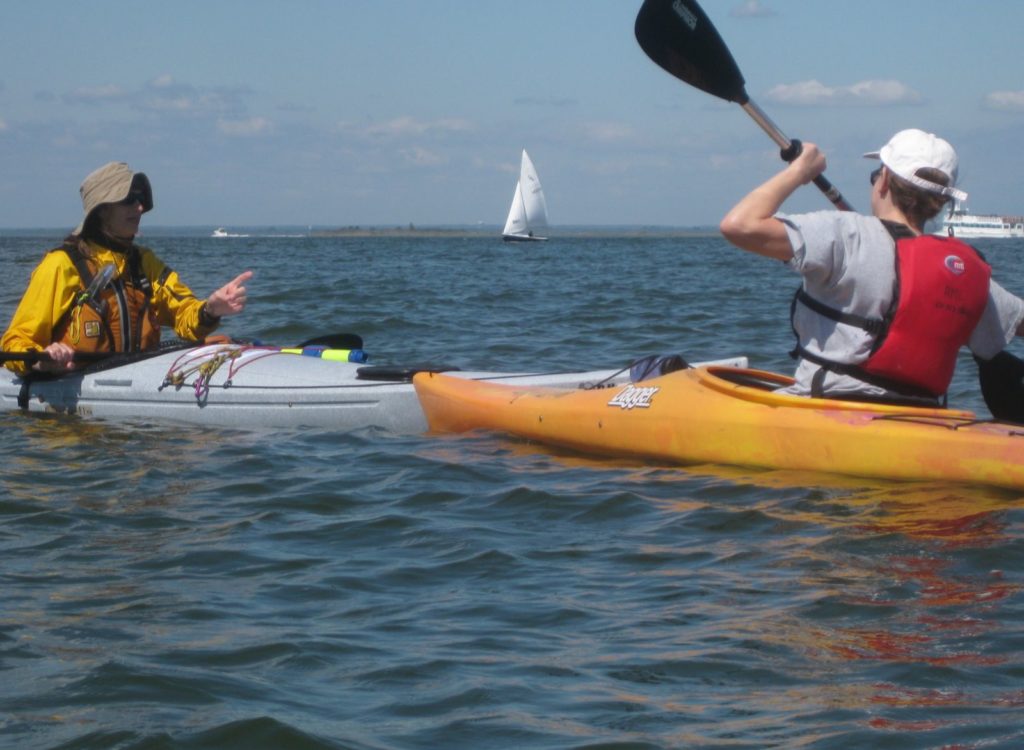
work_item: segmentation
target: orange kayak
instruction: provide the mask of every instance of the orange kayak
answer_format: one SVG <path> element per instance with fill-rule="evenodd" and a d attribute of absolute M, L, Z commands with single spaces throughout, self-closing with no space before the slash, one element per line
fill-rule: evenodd
<path fill-rule="evenodd" d="M 534 441 L 600 455 L 645 458 L 680 463 L 711 463 L 840 473 L 854 476 L 903 480 L 941 480 L 1024 489 L 1024 427 L 980 419 L 973 412 L 950 409 L 922 408 L 789 396 L 774 391 L 793 382 L 791 378 L 764 371 L 711 366 L 683 370 L 640 383 L 590 390 L 573 390 L 502 385 L 430 373 L 417 374 L 413 381 L 431 432 L 460 432 L 478 429 L 504 432 Z"/>

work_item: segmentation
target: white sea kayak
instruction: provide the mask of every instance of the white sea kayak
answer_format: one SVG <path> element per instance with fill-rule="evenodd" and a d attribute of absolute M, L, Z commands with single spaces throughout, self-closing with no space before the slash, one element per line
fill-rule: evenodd
<path fill-rule="evenodd" d="M 444 372 L 462 378 L 569 388 L 610 386 L 630 381 L 628 364 L 612 369 L 577 372 L 524 371 L 520 372 L 463 371 L 449 365 L 376 365 L 303 355 L 292 350 L 246 344 L 215 344 L 161 352 L 136 361 L 111 359 L 78 372 L 54 378 L 38 377 L 23 379 L 0 367 L 0 409 L 5 411 L 46 412 L 117 421 L 171 422 L 242 428 L 279 427 L 318 427 L 345 431 L 370 428 L 405 434 L 421 433 L 428 427 L 410 378 L 418 371 Z M 744 356 L 715 362 L 719 364 L 746 366 Z"/>

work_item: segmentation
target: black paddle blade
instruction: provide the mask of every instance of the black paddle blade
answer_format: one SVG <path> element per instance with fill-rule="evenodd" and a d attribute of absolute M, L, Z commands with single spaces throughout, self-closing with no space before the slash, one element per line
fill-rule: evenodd
<path fill-rule="evenodd" d="M 988 361 L 975 357 L 978 367 L 979 382 L 986 405 L 997 420 L 1024 424 L 1024 361 L 1004 350 Z"/>
<path fill-rule="evenodd" d="M 295 348 L 300 348 L 322 346 L 333 349 L 363 349 L 363 340 L 359 335 L 351 333 L 337 333 L 317 337 L 307 340 L 295 346 Z"/>
<path fill-rule="evenodd" d="M 717 97 L 743 105 L 750 99 L 745 90 L 745 82 L 731 53 L 704 12 L 694 0 L 645 0 L 638 14 L 635 25 L 635 35 L 642 49 L 653 61 L 676 78 Z"/>

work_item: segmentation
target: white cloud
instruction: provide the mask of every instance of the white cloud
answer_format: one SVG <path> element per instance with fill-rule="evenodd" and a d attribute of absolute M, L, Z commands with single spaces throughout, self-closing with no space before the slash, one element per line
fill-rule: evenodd
<path fill-rule="evenodd" d="M 440 156 L 432 152 L 420 147 L 413 147 L 400 151 L 401 156 L 414 165 L 419 167 L 430 166 L 434 166 L 443 163 L 444 159 Z"/>
<path fill-rule="evenodd" d="M 309 104 L 294 102 L 288 102 L 277 105 L 275 108 L 279 111 L 297 114 L 307 114 L 315 112 L 316 109 L 313 105 Z"/>
<path fill-rule="evenodd" d="M 598 158 L 588 162 L 582 166 L 586 173 L 590 175 L 595 175 L 603 177 L 621 175 L 627 175 L 634 171 L 636 167 L 635 160 L 628 158 L 610 158 L 602 159 Z"/>
<path fill-rule="evenodd" d="M 1004 111 L 1019 112 L 1024 112 L 1024 90 L 1019 91 L 997 91 L 989 93 L 984 99 L 984 106 L 989 109 Z"/>
<path fill-rule="evenodd" d="M 766 98 L 777 103 L 797 105 L 879 106 L 920 103 L 923 99 L 920 94 L 899 81 L 889 80 L 872 80 L 859 82 L 848 86 L 828 86 L 816 80 L 811 80 L 790 84 L 780 84 L 767 91 Z"/>
<path fill-rule="evenodd" d="M 150 81 L 142 88 L 129 91 L 113 84 L 78 88 L 63 96 L 64 101 L 79 104 L 109 104 L 113 102 L 124 102 L 144 112 L 167 113 L 179 113 L 238 114 L 237 110 L 232 112 L 218 100 L 218 94 L 201 94 L 192 86 L 177 83 L 170 75 L 164 74 Z"/>
<path fill-rule="evenodd" d="M 764 5 L 758 0 L 747 0 L 740 5 L 734 8 L 730 11 L 730 15 L 734 17 L 768 17 L 775 16 L 776 12 L 772 9 Z"/>
<path fill-rule="evenodd" d="M 515 105 L 530 106 L 551 107 L 558 108 L 576 105 L 578 100 L 567 97 L 532 97 L 520 97 L 514 100 Z"/>
<path fill-rule="evenodd" d="M 194 109 L 194 102 L 192 98 L 182 94 L 175 96 L 147 96 L 140 106 L 144 110 L 161 112 L 159 111 L 187 112 Z"/>
<path fill-rule="evenodd" d="M 65 101 L 90 104 L 109 101 L 113 100 L 124 99 L 126 95 L 125 91 L 118 86 L 113 84 L 91 87 L 81 87 L 74 90 L 65 96 Z"/>
<path fill-rule="evenodd" d="M 387 137 L 400 137 L 412 135 L 420 135 L 430 132 L 465 132 L 473 130 L 473 125 L 469 121 L 455 118 L 432 120 L 421 120 L 408 116 L 404 116 L 383 122 L 371 124 L 360 131 L 365 135 Z M 351 129 L 343 122 L 340 127 L 344 130 Z"/>
<path fill-rule="evenodd" d="M 733 169 L 739 164 L 744 163 L 744 158 L 735 153 L 714 153 L 709 156 L 709 162 L 712 169 L 716 171 Z"/>
<path fill-rule="evenodd" d="M 217 121 L 217 127 L 220 132 L 229 136 L 239 136 L 243 137 L 259 135 L 269 132 L 272 128 L 272 123 L 268 120 L 262 117 L 252 117 L 247 119 L 233 120 L 221 119 Z"/>
<path fill-rule="evenodd" d="M 223 87 L 198 89 L 190 85 L 177 82 L 169 75 L 162 75 L 148 83 L 144 89 L 133 95 L 134 106 L 144 112 L 162 114 L 173 113 L 230 120 L 242 120 L 248 113 L 245 100 L 251 92 L 245 87 L 227 88 Z"/>
<path fill-rule="evenodd" d="M 622 141 L 630 138 L 633 134 L 633 129 L 629 126 L 624 124 L 611 122 L 595 122 L 593 123 L 584 123 L 583 128 L 585 136 L 593 141 L 602 142 Z"/>

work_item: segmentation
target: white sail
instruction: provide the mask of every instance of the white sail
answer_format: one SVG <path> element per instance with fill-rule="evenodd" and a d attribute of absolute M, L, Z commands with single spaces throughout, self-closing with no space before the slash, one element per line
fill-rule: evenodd
<path fill-rule="evenodd" d="M 525 150 L 522 154 L 521 164 L 520 185 L 526 212 L 527 225 L 531 229 L 546 227 L 548 219 L 546 202 L 539 178 L 533 164 Z"/>
<path fill-rule="evenodd" d="M 526 151 L 522 151 L 520 177 L 517 183 L 509 213 L 503 232 L 503 237 L 507 239 L 546 239 L 535 235 L 536 230 L 546 227 L 548 222 L 546 200 L 535 168 Z"/>
<path fill-rule="evenodd" d="M 503 232 L 505 236 L 514 235 L 525 234 L 528 226 L 525 206 L 521 189 L 521 183 L 517 181 L 510 209 Z"/>

